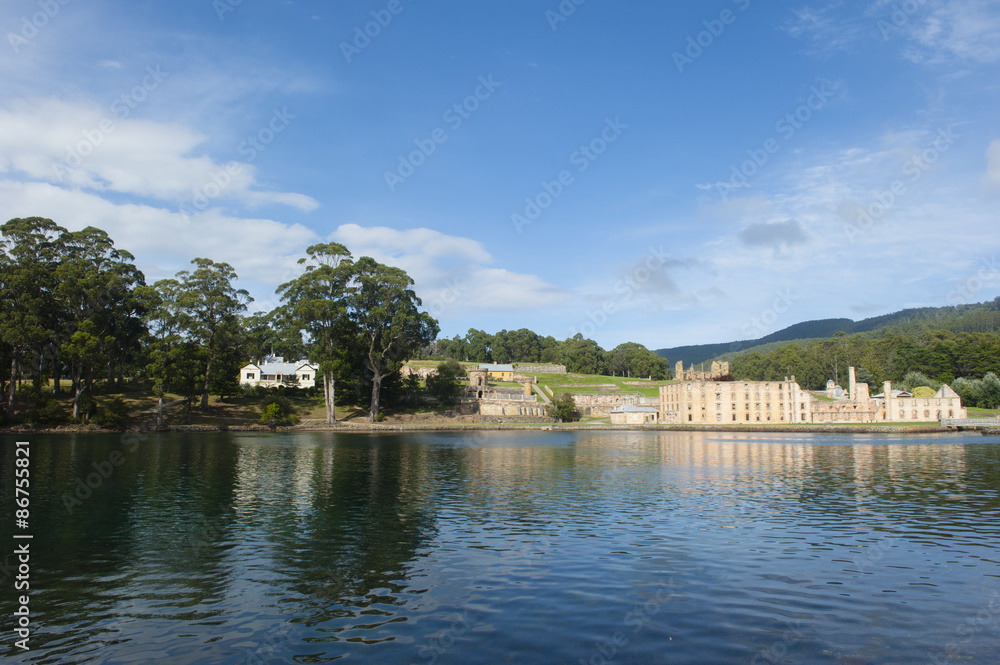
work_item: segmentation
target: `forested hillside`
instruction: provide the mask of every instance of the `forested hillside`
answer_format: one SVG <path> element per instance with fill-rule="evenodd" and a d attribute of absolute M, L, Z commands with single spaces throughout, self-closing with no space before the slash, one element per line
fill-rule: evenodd
<path fill-rule="evenodd" d="M 832 337 L 841 331 L 847 335 L 867 333 L 876 334 L 918 335 L 925 332 L 943 330 L 955 333 L 967 332 L 1000 333 L 1000 297 L 990 302 L 934 308 L 913 308 L 855 322 L 849 319 L 825 319 L 799 323 L 756 340 L 744 340 L 725 343 L 684 346 L 657 350 L 656 353 L 673 361 L 683 360 L 687 366 L 716 359 L 733 361 L 737 357 L 748 352 L 767 353 L 792 342 L 803 347 Z"/>
<path fill-rule="evenodd" d="M 811 389 L 821 389 L 830 378 L 844 385 L 849 365 L 858 368 L 859 379 L 871 383 L 877 392 L 881 383 L 887 380 L 901 382 L 908 372 L 920 372 L 938 383 L 951 383 L 959 377 L 980 378 L 989 372 L 1000 373 L 1000 335 L 995 333 L 959 332 L 941 330 L 910 334 L 891 332 L 875 336 L 868 334 L 842 335 L 808 344 L 805 348 L 791 344 L 766 353 L 751 352 L 738 356 L 731 364 L 731 373 L 739 379 L 760 380 L 777 380 L 794 374 L 801 386 Z"/>

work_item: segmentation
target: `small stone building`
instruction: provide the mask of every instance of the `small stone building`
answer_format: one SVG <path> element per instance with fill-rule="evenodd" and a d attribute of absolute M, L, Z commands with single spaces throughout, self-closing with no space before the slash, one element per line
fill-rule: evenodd
<path fill-rule="evenodd" d="M 620 425 L 653 425 L 659 423 L 659 410 L 652 407 L 648 407 L 629 405 L 624 405 L 613 409 L 610 413 L 610 420 L 611 424 Z"/>

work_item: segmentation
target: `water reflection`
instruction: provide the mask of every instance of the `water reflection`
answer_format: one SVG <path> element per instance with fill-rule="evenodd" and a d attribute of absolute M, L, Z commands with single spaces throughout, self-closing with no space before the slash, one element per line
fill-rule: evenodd
<path fill-rule="evenodd" d="M 486 432 L 430 434 L 161 435 L 134 442 L 104 435 L 32 438 L 33 619 L 37 628 L 31 653 L 5 652 L 16 662 L 323 662 L 349 657 L 378 662 L 664 662 L 909 662 L 936 658 L 995 663 L 1000 600 L 997 559 L 1000 457 L 998 441 L 976 436 L 907 437 L 651 433 Z M 11 525 L 12 447 L 5 442 L 0 480 L 4 489 L 3 524 Z M 80 486 L 119 452 L 123 460 L 82 492 Z"/>

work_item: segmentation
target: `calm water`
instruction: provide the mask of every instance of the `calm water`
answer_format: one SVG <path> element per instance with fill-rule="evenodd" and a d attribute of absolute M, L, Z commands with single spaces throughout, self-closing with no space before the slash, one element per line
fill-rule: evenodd
<path fill-rule="evenodd" d="M 115 436 L 31 437 L 31 652 L 13 649 L 14 572 L 0 567 L 1 655 L 23 663 L 590 663 L 998 663 L 1000 651 L 1000 440 L 971 434 L 927 437 L 546 432 L 370 435 L 151 435 L 139 442 Z M 13 439 L 5 439 L 0 467 L 3 555 L 13 550 Z"/>

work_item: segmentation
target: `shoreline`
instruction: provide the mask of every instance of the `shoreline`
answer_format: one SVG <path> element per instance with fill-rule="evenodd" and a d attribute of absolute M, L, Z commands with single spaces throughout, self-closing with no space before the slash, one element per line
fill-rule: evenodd
<path fill-rule="evenodd" d="M 912 426 L 867 424 L 855 425 L 648 425 L 580 425 L 576 424 L 560 425 L 550 423 L 496 424 L 429 424 L 340 423 L 330 426 L 279 427 L 273 428 L 261 425 L 240 426 L 190 425 L 176 425 L 159 429 L 145 428 L 134 428 L 117 430 L 75 425 L 48 427 L 17 426 L 0 428 L 0 435 L 51 434 L 208 433 L 219 432 L 242 433 L 355 432 L 450 432 L 473 431 L 513 431 L 632 432 L 672 432 L 842 434 L 902 434 L 927 435 L 971 431 L 975 428 L 944 428 L 937 425 L 916 425 Z M 1000 434 L 1000 427 L 978 429 L 983 436 Z"/>

